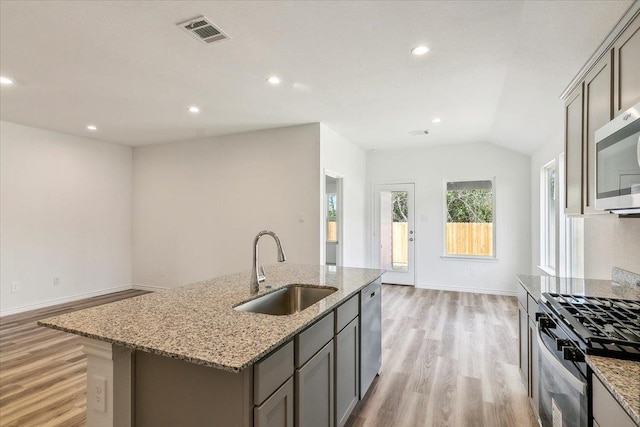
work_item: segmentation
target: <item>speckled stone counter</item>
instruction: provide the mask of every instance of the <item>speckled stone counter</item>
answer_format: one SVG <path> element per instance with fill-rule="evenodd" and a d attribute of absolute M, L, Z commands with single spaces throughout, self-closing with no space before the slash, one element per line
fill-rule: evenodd
<path fill-rule="evenodd" d="M 260 295 L 289 284 L 303 284 L 336 287 L 338 291 L 299 313 L 286 316 L 278 316 L 234 311 L 233 306 L 258 297 L 249 293 L 250 272 L 226 276 L 177 288 L 136 297 L 41 320 L 40 325 L 134 349 L 234 372 L 238 372 L 254 363 L 379 277 L 384 270 L 302 265 L 284 263 L 266 267 L 268 284 L 273 288 L 266 291 L 264 282 L 260 287 Z"/>
<path fill-rule="evenodd" d="M 622 406 L 636 424 L 640 425 L 640 362 L 623 360 L 605 357 L 593 356 L 587 356 L 586 360 L 588 364 L 605 386 Z"/>
<path fill-rule="evenodd" d="M 579 295 L 637 300 L 640 300 L 640 287 L 632 284 L 621 284 L 606 280 L 564 278 L 552 276 L 517 275 L 516 277 L 529 294 L 537 300 L 539 300 L 542 293 L 546 292 Z"/>

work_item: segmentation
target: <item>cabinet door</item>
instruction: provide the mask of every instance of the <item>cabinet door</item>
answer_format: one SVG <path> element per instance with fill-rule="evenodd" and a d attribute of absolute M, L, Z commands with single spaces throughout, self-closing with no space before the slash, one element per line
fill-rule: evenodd
<path fill-rule="evenodd" d="M 620 36 L 614 45 L 615 73 L 615 91 L 614 98 L 616 115 L 635 105 L 640 99 L 640 14 Z"/>
<path fill-rule="evenodd" d="M 254 408 L 254 427 L 293 427 L 294 413 L 294 391 L 293 378 L 290 378 L 272 395 L 261 405 Z"/>
<path fill-rule="evenodd" d="M 582 214 L 582 208 L 583 204 L 582 200 L 583 164 L 583 84 L 581 84 L 568 96 L 565 106 L 565 172 L 566 170 L 565 189 L 565 214 L 570 215 L 578 215 Z"/>
<path fill-rule="evenodd" d="M 528 340 L 528 318 L 526 310 L 519 305 L 519 360 L 520 370 L 528 390 L 529 376 L 529 370 L 528 347 L 529 349 Z"/>
<path fill-rule="evenodd" d="M 334 413 L 334 362 L 333 339 L 324 347 L 303 366 L 296 371 L 295 416 L 296 426 L 313 427 L 333 427 Z"/>
<path fill-rule="evenodd" d="M 536 337 L 537 331 L 536 322 L 529 318 L 528 338 L 529 348 L 528 360 L 529 364 L 529 395 L 532 400 L 532 404 L 536 417 L 538 416 L 539 406 L 539 394 L 538 381 L 539 377 L 538 346 Z"/>
<path fill-rule="evenodd" d="M 336 414 L 335 425 L 338 427 L 344 426 L 348 418 L 359 399 L 359 349 L 358 320 L 357 316 L 353 321 L 346 326 L 335 338 L 335 402 Z"/>
<path fill-rule="evenodd" d="M 599 379 L 592 372 L 592 402 L 594 425 L 598 425 L 602 427 L 632 427 L 637 426 L 625 411 L 613 397 Z"/>
<path fill-rule="evenodd" d="M 584 199 L 584 214 L 609 213 L 603 210 L 595 211 L 595 198 L 596 194 L 595 181 L 595 131 L 610 121 L 613 117 L 613 98 L 612 57 L 613 51 L 609 51 L 585 77 L 584 88 L 584 139 L 585 143 L 584 154 Z"/>

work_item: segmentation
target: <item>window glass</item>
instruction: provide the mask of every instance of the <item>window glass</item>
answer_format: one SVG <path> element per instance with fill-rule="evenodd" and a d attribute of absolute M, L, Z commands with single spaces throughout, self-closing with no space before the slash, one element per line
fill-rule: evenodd
<path fill-rule="evenodd" d="M 327 196 L 327 241 L 331 241 L 333 242 L 337 241 L 337 193 L 328 193 Z"/>
<path fill-rule="evenodd" d="M 494 205 L 493 180 L 480 180 L 478 181 L 459 181 L 446 183 L 446 208 L 445 243 L 445 255 L 453 255 L 487 257 L 495 257 Z"/>

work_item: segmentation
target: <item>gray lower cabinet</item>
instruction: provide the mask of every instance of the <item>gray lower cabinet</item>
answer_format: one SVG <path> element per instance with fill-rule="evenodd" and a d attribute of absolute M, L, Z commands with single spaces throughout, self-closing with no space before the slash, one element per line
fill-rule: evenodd
<path fill-rule="evenodd" d="M 294 427 L 294 387 L 293 378 L 289 378 L 282 386 L 261 405 L 254 408 L 254 427 Z"/>
<path fill-rule="evenodd" d="M 528 387 L 529 381 L 529 363 L 528 340 L 528 318 L 526 309 L 519 305 L 519 363 L 521 374 L 523 377 L 525 383 Z"/>
<path fill-rule="evenodd" d="M 347 326 L 335 336 L 335 411 L 336 415 L 335 424 L 338 427 L 344 426 L 349 416 L 357 403 L 359 399 L 359 331 L 358 324 L 359 320 L 356 316 Z"/>
<path fill-rule="evenodd" d="M 333 427 L 334 411 L 334 344 L 333 339 L 300 368 L 295 371 L 295 416 L 296 426 L 305 427 Z"/>
<path fill-rule="evenodd" d="M 592 380 L 592 392 L 593 422 L 594 426 L 605 427 L 638 427 L 629 416 L 597 377 L 592 372 L 591 376 Z"/>

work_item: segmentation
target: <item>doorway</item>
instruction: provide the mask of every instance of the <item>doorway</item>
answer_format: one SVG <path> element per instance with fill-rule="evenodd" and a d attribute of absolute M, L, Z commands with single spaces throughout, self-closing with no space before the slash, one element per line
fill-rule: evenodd
<path fill-rule="evenodd" d="M 324 219 L 324 241 L 325 265 L 341 266 L 343 263 L 343 244 L 342 240 L 343 236 L 342 193 L 343 179 L 341 175 L 325 170 Z"/>
<path fill-rule="evenodd" d="M 386 270 L 382 277 L 383 283 L 415 286 L 415 257 L 414 198 L 414 183 L 400 183 L 398 184 L 378 184 L 374 185 L 375 199 L 375 228 L 374 232 L 376 245 L 374 252 L 381 268 Z"/>

